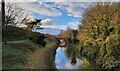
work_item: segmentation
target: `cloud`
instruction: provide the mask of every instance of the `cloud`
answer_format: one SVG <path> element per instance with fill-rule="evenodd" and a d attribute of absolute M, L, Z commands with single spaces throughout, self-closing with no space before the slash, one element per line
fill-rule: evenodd
<path fill-rule="evenodd" d="M 44 19 L 46 20 L 42 20 L 41 23 L 42 26 L 48 26 L 53 24 L 53 23 L 52 19 Z"/>
<path fill-rule="evenodd" d="M 42 23 L 37 25 L 43 28 L 52 28 L 57 29 L 66 30 L 67 26 L 62 25 L 58 25 L 54 24 L 52 19 L 47 18 L 47 19 L 42 20 L 41 22 Z"/>
<path fill-rule="evenodd" d="M 75 2 L 57 2 L 53 4 L 53 6 L 59 8 L 63 10 L 66 10 L 68 12 L 68 16 L 78 17 L 82 17 L 82 15 L 86 8 L 87 9 L 89 7 L 90 3 L 88 2 L 77 2 L 79 3 Z"/>
<path fill-rule="evenodd" d="M 57 29 L 66 30 L 67 26 L 61 25 L 56 25 L 54 24 L 52 19 L 46 18 L 48 19 L 45 19 L 41 21 L 41 25 L 38 24 L 38 26 L 42 27 L 43 28 L 52 28 Z"/>
<path fill-rule="evenodd" d="M 78 26 L 81 24 L 78 22 L 68 22 L 68 26 L 62 25 L 56 25 L 52 23 L 50 24 L 46 22 L 51 22 L 48 20 L 52 20 L 50 19 L 47 20 L 44 20 L 44 24 L 42 23 L 44 25 L 40 25 L 40 27 L 45 28 L 52 28 L 64 30 L 67 30 L 67 27 L 70 27 L 71 29 L 75 29 L 75 30 L 79 28 Z"/>
<path fill-rule="evenodd" d="M 16 5 L 29 11 L 35 13 L 47 16 L 51 16 L 55 17 L 60 16 L 62 15 L 60 11 L 54 8 L 49 5 L 47 5 L 43 3 L 40 3 L 36 2 L 38 3 L 26 2 L 19 2 L 17 3 L 16 4 Z"/>
<path fill-rule="evenodd" d="M 75 30 L 79 28 L 78 26 L 81 24 L 78 22 L 69 22 L 68 24 L 70 28 L 75 29 Z"/>
<path fill-rule="evenodd" d="M 61 29 L 51 28 L 46 28 L 42 29 L 35 29 L 32 31 L 39 32 L 45 34 L 57 35 L 61 33 L 62 30 Z"/>
<path fill-rule="evenodd" d="M 82 17 L 82 15 L 85 9 L 87 9 L 88 5 L 88 3 L 69 3 L 67 8 L 66 9 L 68 13 L 68 15 L 71 14 L 71 16 L 78 17 Z"/>
<path fill-rule="evenodd" d="M 65 65 L 65 68 L 68 69 L 74 69 L 74 66 L 69 62 L 68 61 Z"/>
<path fill-rule="evenodd" d="M 41 26 L 39 27 L 46 28 L 54 28 L 64 30 L 68 29 L 67 28 L 67 26 L 61 25 L 51 25 L 47 26 Z"/>

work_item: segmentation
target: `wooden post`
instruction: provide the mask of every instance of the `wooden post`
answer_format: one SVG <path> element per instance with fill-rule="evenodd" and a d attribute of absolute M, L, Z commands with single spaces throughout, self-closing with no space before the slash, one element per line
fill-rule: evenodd
<path fill-rule="evenodd" d="M 2 14 L 2 25 L 5 25 L 5 0 L 2 0 L 2 8 L 1 6 Z"/>

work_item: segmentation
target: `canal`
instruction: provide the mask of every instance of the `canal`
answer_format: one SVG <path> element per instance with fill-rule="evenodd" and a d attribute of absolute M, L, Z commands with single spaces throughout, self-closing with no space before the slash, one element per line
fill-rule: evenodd
<path fill-rule="evenodd" d="M 65 52 L 66 48 L 67 47 L 58 47 L 56 51 L 55 60 L 55 64 L 57 69 L 99 69 L 99 66 L 95 65 L 93 61 L 92 61 L 87 58 L 83 57 L 79 57 L 79 58 L 76 56 L 75 55 L 74 63 L 71 62 L 73 61 L 71 57 L 68 57 L 66 51 Z"/>

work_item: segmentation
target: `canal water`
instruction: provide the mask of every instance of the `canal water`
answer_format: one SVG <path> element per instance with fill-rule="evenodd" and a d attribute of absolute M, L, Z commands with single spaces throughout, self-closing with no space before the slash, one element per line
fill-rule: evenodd
<path fill-rule="evenodd" d="M 56 68 L 59 69 L 97 69 L 99 68 L 95 65 L 93 64 L 95 63 L 93 63 L 87 59 L 82 57 L 83 58 L 80 58 L 76 57 L 76 63 L 73 64 L 71 61 L 72 61 L 72 58 L 67 56 L 65 49 L 67 48 L 64 47 L 58 47 L 56 51 L 55 60 Z"/>

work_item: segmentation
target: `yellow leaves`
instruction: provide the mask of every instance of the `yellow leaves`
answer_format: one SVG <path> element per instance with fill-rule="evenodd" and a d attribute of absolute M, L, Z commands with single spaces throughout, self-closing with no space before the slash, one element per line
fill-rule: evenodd
<path fill-rule="evenodd" d="M 96 62 L 104 68 L 109 69 L 116 67 L 117 67 L 119 62 L 116 60 L 120 57 L 117 56 L 120 56 L 120 50 L 119 45 L 120 47 L 118 40 L 120 40 L 120 38 L 117 37 L 120 37 L 120 34 L 118 34 L 120 29 L 118 26 L 120 25 L 120 21 L 118 17 L 118 12 L 114 10 L 118 10 L 117 5 L 116 3 L 111 3 L 113 4 L 105 5 L 99 5 L 92 7 L 88 10 L 86 11 L 88 12 L 85 12 L 83 20 L 82 25 L 79 30 L 78 34 L 77 38 L 78 36 L 79 41 L 82 41 L 82 53 L 83 53 L 92 58 L 93 55 L 93 57 L 95 56 L 98 62 Z M 115 57 L 112 57 L 113 56 Z"/>
<path fill-rule="evenodd" d="M 80 64 L 80 68 L 84 69 L 88 69 L 89 68 L 90 69 L 91 68 L 90 65 L 89 61 L 87 59 L 83 58 L 82 61 L 83 61 L 81 65 Z"/>
<path fill-rule="evenodd" d="M 120 37 L 120 35 L 116 34 L 115 34 L 108 36 L 106 39 L 107 44 L 116 43 L 118 42 L 118 37 Z"/>
<path fill-rule="evenodd" d="M 98 44 L 101 45 L 103 41 L 104 42 L 104 39 L 102 37 L 97 38 L 96 40 L 94 40 L 94 42 L 93 42 L 93 46 L 95 46 L 96 47 L 96 45 L 98 45 Z M 97 46 L 98 47 L 98 46 Z"/>
<path fill-rule="evenodd" d="M 95 24 L 94 27 L 95 28 L 97 29 L 97 26 Z"/>
<path fill-rule="evenodd" d="M 60 34 L 62 38 L 65 38 L 74 39 L 74 35 L 71 29 L 70 29 L 66 31 L 65 31 L 61 34 Z"/>
<path fill-rule="evenodd" d="M 106 62 L 105 60 L 104 65 L 105 69 L 110 69 L 117 66 L 120 62 L 120 61 L 116 60 L 113 56 L 111 57 L 107 57 Z"/>
<path fill-rule="evenodd" d="M 105 48 L 102 46 L 100 49 L 100 53 L 101 57 L 103 57 L 105 53 Z"/>
<path fill-rule="evenodd" d="M 117 34 L 112 35 L 108 36 L 106 40 L 107 44 L 106 43 L 107 47 L 107 49 L 106 47 L 107 53 L 108 55 L 113 54 L 111 53 L 115 51 L 117 54 L 116 49 L 118 51 L 119 42 L 118 39 L 119 35 Z"/>
<path fill-rule="evenodd" d="M 94 40 L 92 38 L 88 38 L 88 36 L 85 42 L 84 40 L 84 46 L 89 46 L 87 45 L 92 44 Z"/>
<path fill-rule="evenodd" d="M 108 36 L 106 39 L 106 42 L 108 42 L 108 44 L 110 40 Z"/>
<path fill-rule="evenodd" d="M 89 30 L 86 29 L 83 31 L 87 32 Z"/>

